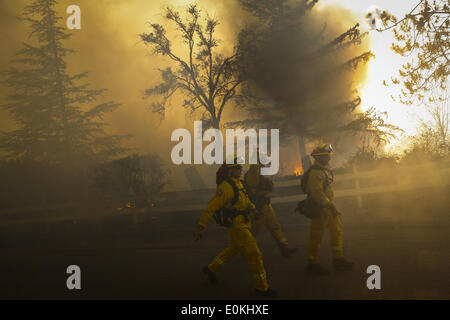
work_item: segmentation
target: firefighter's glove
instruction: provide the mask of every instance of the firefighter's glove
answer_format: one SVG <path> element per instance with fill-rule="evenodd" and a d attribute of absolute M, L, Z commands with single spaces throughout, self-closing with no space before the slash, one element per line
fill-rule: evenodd
<path fill-rule="evenodd" d="M 197 241 L 202 238 L 204 227 L 203 227 L 199 225 L 195 228 L 194 233 L 194 240 Z"/>
<path fill-rule="evenodd" d="M 337 210 L 336 206 L 332 203 L 330 203 L 329 206 L 330 209 L 332 214 L 333 214 L 334 217 L 336 217 L 342 214 Z"/>

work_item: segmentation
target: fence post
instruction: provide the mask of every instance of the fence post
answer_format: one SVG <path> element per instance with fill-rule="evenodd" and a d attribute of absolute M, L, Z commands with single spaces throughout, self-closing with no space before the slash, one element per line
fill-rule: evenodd
<path fill-rule="evenodd" d="M 49 210 L 46 198 L 45 198 L 42 203 L 44 210 L 44 224 L 45 232 L 48 232 L 49 230 Z"/>
<path fill-rule="evenodd" d="M 354 178 L 355 184 L 356 193 L 357 207 L 358 209 L 362 209 L 362 197 L 360 193 L 360 189 L 359 177 L 358 172 L 355 165 L 353 164 L 352 166 Z"/>
<path fill-rule="evenodd" d="M 132 207 L 130 208 L 131 214 L 131 219 L 133 228 L 137 228 L 139 223 L 139 214 L 138 210 L 140 210 L 136 207 L 136 203 L 134 201 L 134 205 L 132 202 Z"/>

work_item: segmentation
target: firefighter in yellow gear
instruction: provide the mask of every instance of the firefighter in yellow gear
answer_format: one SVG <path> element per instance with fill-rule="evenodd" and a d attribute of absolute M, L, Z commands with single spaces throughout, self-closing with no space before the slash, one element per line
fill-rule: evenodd
<path fill-rule="evenodd" d="M 270 202 L 270 198 L 273 187 L 272 181 L 260 174 L 260 170 L 263 165 L 260 163 L 256 164 L 252 164 L 245 176 L 245 182 L 251 199 L 255 205 L 259 213 L 256 215 L 255 222 L 252 228 L 252 233 L 256 236 L 264 225 L 268 229 L 278 245 L 283 256 L 288 257 L 299 250 L 298 248 L 290 247 L 288 242 L 281 230 L 281 227 L 274 210 Z"/>
<path fill-rule="evenodd" d="M 229 235 L 228 247 L 218 254 L 213 261 L 204 268 L 203 272 L 207 275 L 210 282 L 216 283 L 217 281 L 215 274 L 222 266 L 235 256 L 242 253 L 248 263 L 253 274 L 255 292 L 258 296 L 265 297 L 275 297 L 276 293 L 273 289 L 269 288 L 261 252 L 254 237 L 250 231 L 252 224 L 253 216 L 256 210 L 254 204 L 250 201 L 242 183 L 241 177 L 242 173 L 242 167 L 236 158 L 233 164 L 227 164 L 226 173 L 235 185 L 238 191 L 238 200 L 231 206 L 235 193 L 233 186 L 226 180 L 220 183 L 215 194 L 208 204 L 207 208 L 203 212 L 194 233 L 194 239 L 199 240 L 202 236 L 203 231 L 209 221 L 216 211 L 222 208 L 233 208 L 237 214 L 231 219 L 231 225 L 227 227 Z"/>
<path fill-rule="evenodd" d="M 323 236 L 326 229 L 330 230 L 330 239 L 333 257 L 333 264 L 335 269 L 343 271 L 354 268 L 354 263 L 348 261 L 344 258 L 343 251 L 343 229 L 341 219 L 341 215 L 336 208 L 334 201 L 334 194 L 331 185 L 333 181 L 333 173 L 328 167 L 331 159 L 332 149 L 331 145 L 323 144 L 319 144 L 310 155 L 314 158 L 314 163 L 307 174 L 306 192 L 308 197 L 318 206 L 318 217 L 312 219 L 310 226 L 310 236 L 307 250 L 308 258 L 308 272 L 312 274 L 326 274 L 330 272 L 319 264 L 319 251 Z"/>

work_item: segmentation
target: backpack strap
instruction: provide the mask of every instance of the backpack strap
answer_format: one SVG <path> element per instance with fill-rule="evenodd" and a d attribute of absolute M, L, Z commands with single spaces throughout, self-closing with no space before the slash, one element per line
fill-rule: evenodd
<path fill-rule="evenodd" d="M 239 215 L 243 215 L 248 222 L 249 220 L 249 213 L 248 209 L 243 211 L 239 211 L 233 208 L 239 198 L 239 193 L 240 189 L 236 185 L 233 180 L 227 177 L 222 181 L 225 181 L 232 187 L 234 194 L 233 198 L 231 202 L 231 206 L 228 208 L 222 208 L 214 213 L 214 218 L 219 225 L 227 227 L 230 227 L 234 218 Z M 241 190 L 247 194 L 245 188 Z"/>
<path fill-rule="evenodd" d="M 239 190 L 234 182 L 228 177 L 227 177 L 223 180 L 225 181 L 229 184 L 230 184 L 233 189 L 234 193 L 234 195 L 231 203 L 231 207 L 233 207 L 235 205 L 239 198 Z"/>
<path fill-rule="evenodd" d="M 256 193 L 255 195 L 252 191 L 251 193 L 251 189 L 247 183 L 247 175 L 248 171 L 247 171 L 244 176 L 244 180 L 243 178 L 242 182 L 244 189 L 245 193 L 247 194 L 249 198 L 252 203 L 255 203 L 256 199 Z"/>
<path fill-rule="evenodd" d="M 316 169 L 320 170 L 328 177 L 330 176 L 329 173 L 331 174 L 331 181 L 335 180 L 334 179 L 334 176 L 332 172 L 332 171 L 320 166 L 316 165 L 312 165 L 305 173 L 302 177 L 301 184 L 302 189 L 304 193 L 307 193 L 307 186 L 309 175 L 311 170 Z M 329 185 L 328 179 L 325 179 L 323 187 L 324 189 L 325 190 Z"/>

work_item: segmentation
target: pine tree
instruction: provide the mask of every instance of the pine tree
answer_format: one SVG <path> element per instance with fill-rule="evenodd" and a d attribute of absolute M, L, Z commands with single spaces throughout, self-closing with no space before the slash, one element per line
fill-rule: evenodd
<path fill-rule="evenodd" d="M 5 71 L 5 78 L 2 82 L 12 89 L 7 104 L 1 105 L 15 122 L 18 128 L 10 132 L 3 133 L 0 142 L 0 147 L 8 153 L 6 158 L 25 158 L 52 163 L 67 164 L 82 163 L 101 160 L 128 150 L 120 145 L 125 136 L 107 135 L 104 128 L 108 125 L 103 119 L 104 115 L 120 106 L 112 101 L 97 104 L 96 100 L 106 89 L 92 90 L 86 83 L 80 84 L 80 80 L 87 77 L 87 72 L 71 75 L 67 71 L 66 57 L 75 51 L 64 47 L 63 42 L 72 36 L 58 23 L 61 19 L 54 9 L 56 0 L 35 0 L 24 8 L 23 15 L 20 20 L 30 23 L 31 29 L 29 37 L 36 40 L 33 44 L 24 43 L 11 62 L 12 67 Z M 83 105 L 96 103 L 87 110 Z"/>

